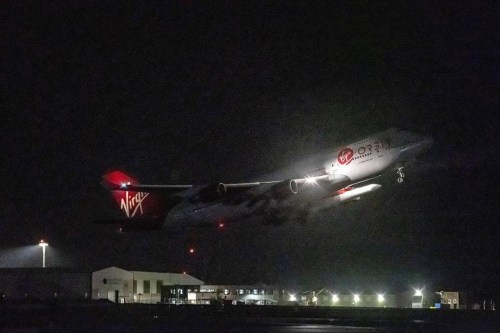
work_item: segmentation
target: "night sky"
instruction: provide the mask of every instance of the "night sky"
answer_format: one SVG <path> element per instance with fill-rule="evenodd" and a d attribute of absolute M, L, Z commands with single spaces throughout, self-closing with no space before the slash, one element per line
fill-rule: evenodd
<path fill-rule="evenodd" d="M 1 1 L 0 7 L 0 43 L 1 171 L 0 266 L 39 266 L 41 251 L 25 256 L 16 255 L 22 248 L 35 245 L 42 236 L 49 242 L 47 265 L 69 266 L 88 271 L 114 265 L 133 270 L 186 271 L 208 282 L 247 283 L 278 283 L 306 288 L 332 287 L 397 289 L 426 284 L 427 288 L 498 293 L 499 251 L 498 115 L 499 105 L 498 33 L 494 2 L 446 1 L 439 2 L 323 1 L 317 4 L 284 2 L 255 4 L 225 2 L 215 5 L 188 0 L 167 2 L 75 1 L 36 2 Z M 311 154 L 395 126 L 435 137 L 434 146 L 426 157 L 407 170 L 407 182 L 398 186 L 392 173 L 382 180 L 383 189 L 353 204 L 319 214 L 305 225 L 263 226 L 258 219 L 248 219 L 222 231 L 204 229 L 169 232 L 122 233 L 91 223 L 96 219 L 121 217 L 110 196 L 99 184 L 103 173 L 116 168 L 127 170 L 146 183 L 187 183 L 232 182 L 253 179 Z M 193 256 L 187 252 L 192 245 L 197 250 Z"/>

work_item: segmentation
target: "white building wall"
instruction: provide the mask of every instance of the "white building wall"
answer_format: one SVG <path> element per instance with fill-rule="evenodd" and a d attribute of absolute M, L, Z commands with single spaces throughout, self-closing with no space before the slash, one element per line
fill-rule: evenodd
<path fill-rule="evenodd" d="M 108 299 L 115 302 L 115 292 L 118 291 L 119 302 L 132 303 L 130 302 L 147 303 L 156 303 L 161 301 L 161 290 L 158 290 L 157 285 L 158 281 L 162 281 L 162 285 L 200 285 L 204 282 L 186 274 L 169 273 L 134 271 L 128 271 L 113 266 L 92 273 L 92 299 Z M 150 285 L 149 292 L 145 293 L 144 284 L 148 280 Z M 136 289 L 134 292 L 134 280 L 136 284 Z"/>
<path fill-rule="evenodd" d="M 161 302 L 161 290 L 158 290 L 157 285 L 158 281 L 162 281 L 162 286 L 177 285 L 202 285 L 204 282 L 194 277 L 187 274 L 171 273 L 155 272 L 133 271 L 133 277 L 137 282 L 137 291 L 134 297 L 134 302 L 143 303 L 156 303 Z M 149 281 L 150 285 L 150 289 L 148 293 L 145 292 L 144 287 L 144 281 Z"/>
<path fill-rule="evenodd" d="M 143 294 L 144 292 L 144 280 L 142 279 L 138 279 L 134 277 L 134 281 L 136 281 L 136 286 L 137 288 L 135 293 L 138 294 Z"/>
<path fill-rule="evenodd" d="M 133 275 L 132 273 L 114 266 L 97 271 L 92 273 L 92 299 L 108 299 L 114 302 L 115 300 L 115 292 L 118 291 L 119 302 L 132 302 L 133 294 Z"/>
<path fill-rule="evenodd" d="M 153 279 L 151 280 L 150 281 L 150 292 L 153 294 L 160 293 L 158 292 L 157 291 L 157 281 L 159 280 Z"/>

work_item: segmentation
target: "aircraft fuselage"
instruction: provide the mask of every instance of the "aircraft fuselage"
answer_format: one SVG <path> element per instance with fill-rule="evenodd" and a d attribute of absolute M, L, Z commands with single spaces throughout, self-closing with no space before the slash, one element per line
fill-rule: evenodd
<path fill-rule="evenodd" d="M 431 138 L 396 129 L 392 129 L 387 131 L 375 134 L 365 139 L 335 148 L 293 165 L 283 170 L 260 178 L 270 183 L 254 187 L 233 195 L 229 195 L 212 202 L 194 202 L 190 200 L 185 200 L 170 211 L 165 221 L 166 226 L 196 225 L 218 221 L 224 222 L 254 215 L 265 215 L 272 211 L 284 210 L 289 211 L 300 211 L 306 208 L 315 211 L 335 206 L 346 200 L 341 199 L 348 197 L 352 201 L 353 192 L 348 195 L 337 191 L 350 186 L 364 182 L 378 176 L 391 169 L 395 170 L 403 166 L 406 162 L 427 151 L 432 144 Z M 268 194 L 276 179 L 294 179 L 300 182 L 297 193 L 281 199 Z M 375 186 L 356 187 L 359 191 L 359 196 L 377 190 L 381 185 L 371 184 Z"/>

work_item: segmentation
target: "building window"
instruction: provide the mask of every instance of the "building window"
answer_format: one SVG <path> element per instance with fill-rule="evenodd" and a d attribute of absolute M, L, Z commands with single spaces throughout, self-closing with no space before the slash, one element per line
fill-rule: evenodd
<path fill-rule="evenodd" d="M 250 289 L 246 289 L 246 294 L 251 294 L 251 290 Z"/>
<path fill-rule="evenodd" d="M 137 280 L 133 280 L 133 293 L 136 294 L 137 292 Z"/>
<path fill-rule="evenodd" d="M 253 295 L 258 295 L 258 289 L 253 289 Z"/>
<path fill-rule="evenodd" d="M 150 281 L 148 280 L 144 280 L 144 287 L 143 294 L 150 294 Z"/>
<path fill-rule="evenodd" d="M 244 293 L 244 289 L 239 289 L 239 295 L 243 295 Z"/>
<path fill-rule="evenodd" d="M 201 291 L 199 292 L 206 293 L 215 293 L 215 289 L 211 288 L 203 288 L 199 290 Z"/>
<path fill-rule="evenodd" d="M 236 289 L 232 289 L 231 292 L 232 295 L 237 295 L 237 290 Z"/>
<path fill-rule="evenodd" d="M 273 295 L 273 289 L 268 289 L 267 292 L 268 295 Z"/>
<path fill-rule="evenodd" d="M 157 285 L 156 283 L 157 288 L 156 291 L 157 293 L 161 293 L 161 290 L 163 285 L 163 281 L 159 280 L 157 280 Z"/>
<path fill-rule="evenodd" d="M 224 289 L 224 295 L 229 295 L 230 291 L 229 289 Z"/>

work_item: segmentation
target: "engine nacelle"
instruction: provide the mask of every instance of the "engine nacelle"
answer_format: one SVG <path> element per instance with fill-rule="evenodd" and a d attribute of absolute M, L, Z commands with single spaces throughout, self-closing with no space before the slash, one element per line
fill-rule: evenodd
<path fill-rule="evenodd" d="M 226 186 L 222 183 L 220 183 L 216 184 L 210 185 L 204 188 L 199 191 L 198 198 L 200 201 L 204 201 L 207 202 L 216 200 L 221 198 L 225 196 L 227 192 Z"/>
<path fill-rule="evenodd" d="M 294 194 L 298 193 L 298 186 L 295 180 L 286 180 L 273 186 L 271 190 L 272 195 L 274 199 L 279 200 L 283 200 Z"/>

